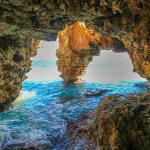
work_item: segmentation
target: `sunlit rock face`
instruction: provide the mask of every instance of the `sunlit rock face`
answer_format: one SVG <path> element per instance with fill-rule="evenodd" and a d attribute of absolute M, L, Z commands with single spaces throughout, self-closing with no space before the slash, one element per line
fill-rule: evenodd
<path fill-rule="evenodd" d="M 131 58 L 134 69 L 135 73 L 136 72 L 144 78 L 146 78 L 149 82 L 150 80 L 150 54 L 149 50 L 144 51 L 146 52 L 142 52 L 134 51 L 129 53 L 131 54 L 129 54 Z"/>
<path fill-rule="evenodd" d="M 32 62 L 30 58 L 31 57 L 32 57 L 36 55 L 37 46 L 38 48 L 40 41 L 38 40 L 22 39 L 9 37 L 3 38 L 5 37 L 1 38 L 0 58 L 0 101 L 1 107 L 3 107 L 2 104 L 4 104 L 4 105 L 12 101 L 18 97 L 20 91 L 22 86 L 22 82 L 26 79 L 26 77 L 25 73 L 29 72 L 31 68 L 31 64 Z"/>
<path fill-rule="evenodd" d="M 75 82 L 80 80 L 84 74 L 87 67 L 92 58 L 93 55 L 98 55 L 99 53 L 98 47 L 97 46 L 99 39 L 100 38 L 98 34 L 94 33 L 94 31 L 86 28 L 83 22 L 77 22 L 71 26 L 66 26 L 66 28 L 58 33 L 59 41 L 59 48 L 57 51 L 57 57 L 60 59 L 57 61 L 58 69 L 62 74 L 61 73 L 61 77 L 67 82 Z M 92 44 L 95 46 L 92 48 L 90 48 L 90 44 Z"/>
<path fill-rule="evenodd" d="M 92 59 L 92 56 L 99 54 L 100 48 L 111 48 L 116 52 L 125 51 L 127 50 L 132 60 L 135 71 L 150 81 L 150 8 L 150 0 L 86 0 L 88 1 L 80 0 L 73 1 L 70 0 L 0 0 L 0 103 L 5 105 L 0 105 L 0 109 L 6 106 L 5 104 L 15 99 L 19 94 L 22 83 L 26 77 L 25 73 L 29 71 L 31 66 L 31 62 L 30 58 L 36 54 L 36 48 L 38 47 L 39 41 L 33 40 L 34 39 L 51 41 L 56 39 L 58 33 L 60 45 L 57 51 L 58 61 L 58 70 L 62 73 L 61 77 L 68 82 L 75 82 L 82 78 L 89 63 Z M 132 149 L 149 149 L 149 113 L 149 93 L 148 95 L 128 98 L 123 103 L 121 98 L 113 97 L 104 99 L 97 109 L 93 123 L 89 128 L 90 135 L 97 143 L 101 149 L 130 149 L 133 145 Z M 80 22 L 74 23 L 77 21 L 82 21 Z"/>
<path fill-rule="evenodd" d="M 58 68 L 58 70 L 62 73 L 61 76 L 66 82 L 75 82 L 82 79 L 82 77 L 85 73 L 87 67 L 90 61 L 92 61 L 92 56 L 99 55 L 100 51 L 100 49 L 105 49 L 103 48 L 110 49 L 110 47 L 113 51 L 117 53 L 122 52 L 128 52 L 132 61 L 134 69 L 134 71 L 141 75 L 143 77 L 149 80 L 150 76 L 150 53 L 147 45 L 136 43 L 131 43 L 127 40 L 125 40 L 121 41 L 121 39 L 114 37 L 110 37 L 97 33 L 93 30 L 92 29 L 88 29 L 83 22 L 77 22 L 70 26 L 66 26 L 66 28 L 58 33 L 59 43 L 59 48 L 57 51 L 57 55 L 59 59 L 57 62 Z M 147 44 L 149 43 L 144 43 Z M 143 50 L 140 49 L 142 48 Z"/>

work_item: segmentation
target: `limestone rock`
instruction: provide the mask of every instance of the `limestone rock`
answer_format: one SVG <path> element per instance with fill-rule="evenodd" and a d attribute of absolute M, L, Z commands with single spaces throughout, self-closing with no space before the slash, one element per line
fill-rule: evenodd
<path fill-rule="evenodd" d="M 84 141 L 86 148 L 90 149 L 105 150 L 123 150 L 121 149 L 128 150 L 128 149 L 135 150 L 137 149 L 142 150 L 148 150 L 150 143 L 150 93 L 148 92 L 143 94 L 127 95 L 113 95 L 103 98 L 100 102 L 97 108 L 94 112 L 84 115 L 71 125 L 70 124 L 68 129 L 67 134 L 70 138 L 71 144 L 64 140 L 66 147 L 73 147 L 79 143 L 79 141 Z"/>
<path fill-rule="evenodd" d="M 59 41 L 59 48 L 57 51 L 57 57 L 59 58 L 57 62 L 58 68 L 58 70 L 62 73 L 61 76 L 66 82 L 76 82 L 82 79 L 82 78 L 89 63 L 92 59 L 92 52 L 94 51 L 98 51 L 98 48 L 95 47 L 95 50 L 94 48 L 90 49 L 90 43 L 95 45 L 98 44 L 99 38 L 100 38 L 98 34 L 95 34 L 93 30 L 87 29 L 83 22 L 77 22 L 71 26 L 66 26 L 66 28 L 58 33 Z"/>
<path fill-rule="evenodd" d="M 22 87 L 22 82 L 26 79 L 26 75 L 25 74 L 31 69 L 31 65 L 32 61 L 31 61 L 30 57 L 33 57 L 36 53 L 37 48 L 39 45 L 40 41 L 36 40 L 24 39 L 13 38 L 13 39 L 9 39 L 9 41 L 5 41 L 5 42 L 2 46 L 1 44 L 0 55 L 0 98 L 0 102 L 1 106 L 3 103 L 5 106 L 17 98 Z M 12 45 L 12 40 L 15 42 L 15 40 L 17 44 L 16 46 Z M 24 46 L 21 44 L 24 43 Z"/>
<path fill-rule="evenodd" d="M 100 149 L 112 149 L 110 150 L 117 149 L 146 149 L 144 150 L 149 149 L 150 141 L 150 122 L 149 124 L 150 116 L 150 97 L 149 93 L 146 93 L 142 95 L 124 96 L 118 96 L 116 95 L 107 97 L 101 100 L 99 105 L 96 111 L 95 120 L 93 124 L 89 126 L 89 131 L 91 135 L 96 141 L 99 146 Z"/>
<path fill-rule="evenodd" d="M 94 31 L 94 34 L 100 34 L 104 38 L 100 40 L 103 40 L 105 44 L 101 44 L 106 48 L 110 48 L 110 38 L 112 41 L 115 39 L 114 43 L 118 46 L 113 46 L 119 51 L 117 47 L 123 47 L 124 50 L 128 49 L 130 52 L 137 53 L 147 53 L 146 61 L 144 57 L 144 63 L 149 64 L 149 48 L 150 44 L 149 35 L 149 27 L 150 23 L 149 19 L 150 13 L 149 11 L 150 7 L 150 3 L 147 1 L 137 0 L 139 1 L 131 0 L 116 0 L 110 1 L 106 0 L 96 1 L 92 0 L 88 1 L 83 1 L 79 0 L 75 1 L 66 1 L 34 0 L 27 1 L 23 0 L 14 0 L 4 1 L 0 0 L 0 12 L 1 16 L 0 25 L 0 35 L 2 38 L 5 34 L 12 36 L 14 35 L 23 37 L 27 37 L 31 39 L 36 39 L 53 40 L 53 35 L 56 39 L 57 32 L 64 29 L 66 24 L 70 25 L 77 21 L 83 22 L 89 29 Z M 72 30 L 72 35 L 70 35 L 70 41 L 69 45 L 71 49 L 84 49 L 89 47 L 88 38 L 87 34 L 83 34 L 81 35 L 77 28 Z M 136 67 L 135 62 L 134 60 L 134 70 L 149 80 L 149 76 L 150 72 L 147 66 L 143 68 L 142 67 L 146 65 L 141 65 L 141 67 Z M 122 46 L 117 44 L 121 42 Z M 82 38 L 84 42 L 80 42 Z M 81 69 L 79 69 L 79 72 L 82 72 Z"/>

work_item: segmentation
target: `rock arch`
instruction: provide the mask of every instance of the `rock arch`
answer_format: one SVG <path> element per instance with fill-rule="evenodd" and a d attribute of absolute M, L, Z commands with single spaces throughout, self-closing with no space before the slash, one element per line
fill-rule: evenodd
<path fill-rule="evenodd" d="M 119 39 L 115 37 L 110 37 L 97 33 L 93 30 L 89 28 L 87 28 L 83 22 L 82 22 L 77 21 L 79 22 L 77 22 L 70 26 L 66 26 L 64 30 L 58 32 L 59 44 L 59 48 L 57 51 L 57 56 L 59 60 L 57 61 L 58 69 L 61 73 L 61 77 L 67 82 L 77 82 L 81 80 L 85 72 L 88 65 L 92 60 L 93 56 L 99 55 L 102 48 L 103 49 L 111 49 L 115 52 L 119 53 L 120 52 L 128 52 L 129 55 L 132 61 L 134 69 L 133 71 L 137 72 L 138 73 L 143 77 L 149 80 L 150 74 L 150 62 L 146 61 L 145 58 L 144 53 L 141 52 L 137 50 L 131 51 L 126 48 L 123 42 Z M 149 54 L 145 54 L 147 58 L 150 58 Z"/>

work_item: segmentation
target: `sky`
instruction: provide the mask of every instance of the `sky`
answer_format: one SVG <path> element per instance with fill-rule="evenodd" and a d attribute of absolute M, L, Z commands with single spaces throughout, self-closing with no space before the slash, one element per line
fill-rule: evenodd
<path fill-rule="evenodd" d="M 100 52 L 100 56 L 95 56 L 93 57 L 93 61 L 91 62 L 90 63 L 87 69 L 86 73 L 83 78 L 84 81 L 98 83 L 117 83 L 120 81 L 145 81 L 145 79 L 141 78 L 137 73 L 133 73 L 133 67 L 130 59 L 127 53 L 115 53 L 111 50 L 103 50 Z M 56 60 L 57 60 L 56 54 L 56 50 L 59 46 L 58 41 L 49 42 L 43 41 L 41 42 L 41 46 L 38 50 L 38 52 L 36 56 L 32 58 L 33 62 L 32 63 L 32 70 L 27 74 L 28 78 L 27 80 L 38 81 L 52 81 L 62 79 L 58 76 L 61 74 L 57 70 Z"/>
<path fill-rule="evenodd" d="M 57 71 L 57 67 L 56 62 L 57 59 L 56 54 L 56 50 L 58 47 L 58 41 L 53 41 L 55 42 L 49 41 L 51 42 L 42 41 L 41 43 L 41 47 L 39 48 L 36 56 L 32 58 L 33 62 L 32 63 L 32 70 L 27 74 L 28 78 L 28 80 L 41 81 L 46 80 L 52 81 L 60 79 L 59 77 L 60 73 L 60 72 Z"/>

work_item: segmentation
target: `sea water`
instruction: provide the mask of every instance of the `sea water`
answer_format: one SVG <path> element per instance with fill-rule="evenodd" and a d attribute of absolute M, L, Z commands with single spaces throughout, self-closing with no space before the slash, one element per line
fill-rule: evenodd
<path fill-rule="evenodd" d="M 91 83 L 85 82 L 82 84 L 66 84 L 61 80 L 50 82 L 49 81 L 39 82 L 25 81 L 19 98 L 14 102 L 12 107 L 0 114 L 0 149 L 4 149 L 9 148 L 11 149 L 21 147 L 38 147 L 46 145 L 49 149 L 53 149 L 53 144 L 56 139 L 60 139 L 65 133 L 67 129 L 67 121 L 74 121 L 79 118 L 83 114 L 92 111 L 96 108 L 101 98 L 109 95 L 116 94 L 144 93 L 147 89 L 136 85 L 137 83 L 141 84 L 144 82 L 120 82 L 117 84 L 107 84 Z M 102 89 L 106 89 L 109 91 L 104 94 L 97 96 L 87 96 L 84 94 L 88 91 L 98 91 Z"/>

